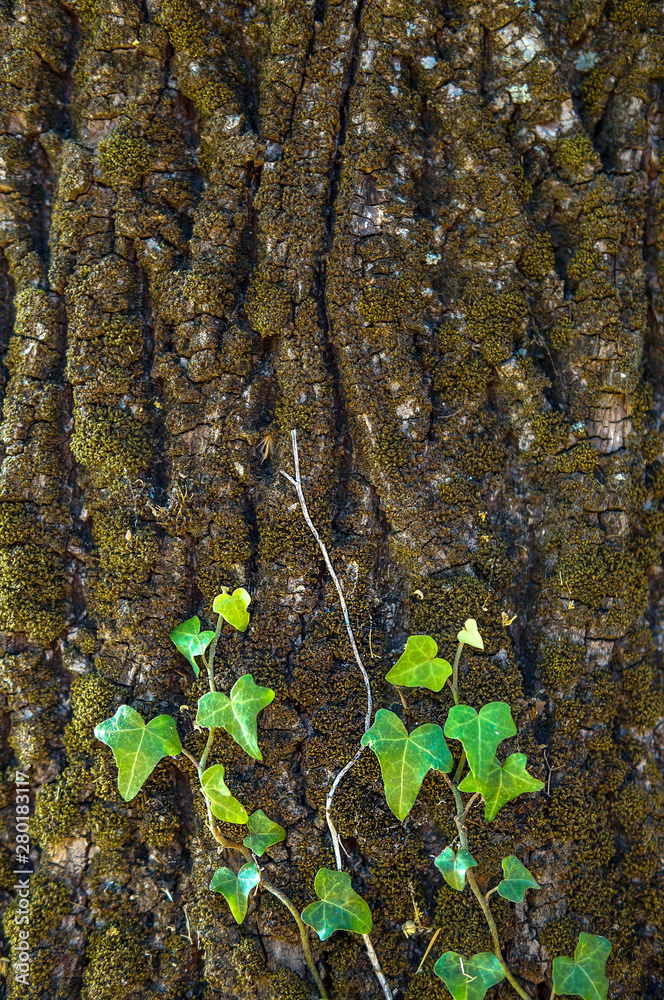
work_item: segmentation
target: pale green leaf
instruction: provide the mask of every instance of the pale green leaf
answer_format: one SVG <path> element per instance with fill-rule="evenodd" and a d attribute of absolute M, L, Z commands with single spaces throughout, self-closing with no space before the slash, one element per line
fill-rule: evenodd
<path fill-rule="evenodd" d="M 315 930 L 322 942 L 338 930 L 346 930 L 361 934 L 369 934 L 372 927 L 371 913 L 368 904 L 352 889 L 350 875 L 347 873 L 323 868 L 318 871 L 315 880 L 314 887 L 319 900 L 307 906 L 302 913 L 302 921 Z"/>
<path fill-rule="evenodd" d="M 452 668 L 446 660 L 437 657 L 437 644 L 432 638 L 426 635 L 415 635 L 408 638 L 404 652 L 385 677 L 392 684 L 407 687 L 423 687 L 435 692 L 439 692 L 452 672 Z"/>
<path fill-rule="evenodd" d="M 447 883 L 457 891 L 463 891 L 465 887 L 465 877 L 468 869 L 477 865 L 469 851 L 461 850 L 457 853 L 448 845 L 433 862 L 441 872 Z"/>
<path fill-rule="evenodd" d="M 484 643 L 479 633 L 475 619 L 467 619 L 462 630 L 458 633 L 457 637 L 458 641 L 484 651 Z"/>
<path fill-rule="evenodd" d="M 409 735 L 403 723 L 397 715 L 388 710 L 380 709 L 377 713 L 373 726 L 362 737 L 361 744 L 372 748 L 380 762 L 387 803 L 397 818 L 404 819 L 410 811 L 418 795 L 424 777 L 432 769 L 448 773 L 452 766 L 452 757 L 443 737 L 442 729 L 436 724 L 426 724 L 418 727 Z"/>
<path fill-rule="evenodd" d="M 257 714 L 274 700 L 275 695 L 272 689 L 256 685 L 251 674 L 245 674 L 234 684 L 229 697 L 220 692 L 208 692 L 199 701 L 196 722 L 199 726 L 210 728 L 223 728 L 251 757 L 262 761 L 262 755 L 257 742 Z"/>
<path fill-rule="evenodd" d="M 243 839 L 243 844 L 259 857 L 270 847 L 284 840 L 286 836 L 286 832 L 283 827 L 269 819 L 260 808 L 250 815 L 247 822 L 250 833 Z"/>
<path fill-rule="evenodd" d="M 118 769 L 118 788 L 124 800 L 128 801 L 134 798 L 159 761 L 166 756 L 177 756 L 183 751 L 174 719 L 168 715 L 159 715 L 146 724 L 138 712 L 126 705 L 121 705 L 113 717 L 97 725 L 94 730 L 96 738 L 112 748 Z"/>
<path fill-rule="evenodd" d="M 485 818 L 489 823 L 494 819 L 500 809 L 508 802 L 522 794 L 541 790 L 544 786 L 543 782 L 531 776 L 526 769 L 526 754 L 514 753 L 508 757 L 503 767 L 495 757 L 483 781 L 478 781 L 473 774 L 468 774 L 459 784 L 459 790 L 466 792 L 480 792 L 485 800 Z"/>
<path fill-rule="evenodd" d="M 522 902 L 526 891 L 530 888 L 539 888 L 539 885 L 527 868 L 519 861 L 517 857 L 512 855 L 501 860 L 504 878 L 497 887 L 497 892 L 501 897 L 514 902 Z"/>
<path fill-rule="evenodd" d="M 236 877 L 231 869 L 224 867 L 218 869 L 213 876 L 210 885 L 211 890 L 221 893 L 228 903 L 233 916 L 238 924 L 242 923 L 246 915 L 249 895 L 251 891 L 260 881 L 260 874 L 257 866 L 254 862 L 243 865 Z"/>
<path fill-rule="evenodd" d="M 445 727 L 445 736 L 461 741 L 473 776 L 479 781 L 485 777 L 495 756 L 496 750 L 501 741 L 516 734 L 516 728 L 511 716 L 510 706 L 503 702 L 493 702 L 481 707 L 479 714 L 470 706 L 462 704 L 450 707 Z"/>
<path fill-rule="evenodd" d="M 505 978 L 505 969 L 496 956 L 488 952 L 479 953 L 468 959 L 455 952 L 449 951 L 440 956 L 434 967 L 434 971 L 438 977 L 442 979 L 454 1000 L 483 1000 L 488 990 Z"/>
<path fill-rule="evenodd" d="M 242 824 L 247 823 L 248 815 L 245 809 L 241 804 L 232 794 L 224 782 L 224 765 L 216 764 L 205 770 L 201 778 L 201 788 L 214 816 L 223 822 Z"/>
<path fill-rule="evenodd" d="M 556 957 L 553 962 L 553 985 L 556 996 L 579 996 L 586 1000 L 606 1000 L 608 992 L 608 983 L 605 973 L 605 965 L 611 950 L 611 943 L 602 936 L 581 933 L 575 951 L 574 960 L 567 957 Z"/>
<path fill-rule="evenodd" d="M 194 657 L 204 654 L 207 648 L 214 637 L 214 631 L 200 631 L 200 621 L 198 616 L 194 616 L 178 626 L 171 632 L 170 637 L 177 648 L 193 667 L 195 674 L 199 676 L 199 667 Z"/>
<path fill-rule="evenodd" d="M 249 593 L 243 588 L 236 588 L 232 595 L 224 592 L 215 597 L 213 604 L 213 610 L 220 615 L 227 622 L 238 630 L 244 632 L 249 624 L 250 619 L 247 609 L 251 601 Z"/>

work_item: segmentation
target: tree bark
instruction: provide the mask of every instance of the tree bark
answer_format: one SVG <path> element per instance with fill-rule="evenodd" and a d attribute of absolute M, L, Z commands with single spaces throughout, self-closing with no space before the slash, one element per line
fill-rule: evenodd
<path fill-rule="evenodd" d="M 516 853 L 542 886 L 517 905 L 491 897 L 498 933 L 510 968 L 532 1000 L 551 996 L 551 959 L 573 953 L 580 930 L 610 939 L 610 998 L 660 997 L 664 991 L 662 602 L 663 197 L 660 184 L 664 17 L 660 4 L 639 0 L 398 2 L 394 0 L 213 0 L 4 0 L 0 14 L 3 381 L 0 470 L 0 595 L 4 845 L 0 868 L 6 957 L 18 941 L 14 835 L 14 772 L 29 774 L 31 793 L 30 984 L 40 999 L 303 1000 L 314 995 L 295 922 L 270 894 L 258 890 L 240 927 L 208 884 L 217 866 L 236 863 L 212 838 L 187 759 L 164 760 L 134 801 L 123 803 L 110 750 L 94 739 L 93 727 L 127 702 L 147 718 L 170 712 L 188 751 L 199 758 L 205 738 L 191 723 L 204 688 L 169 640 L 169 631 L 194 613 L 213 628 L 212 601 L 223 585 L 250 590 L 252 621 L 245 635 L 223 631 L 217 651 L 217 687 L 225 692 L 245 672 L 277 693 L 259 721 L 263 762 L 252 761 L 221 732 L 209 763 L 223 763 L 232 793 L 287 828 L 287 840 L 265 856 L 267 877 L 302 908 L 312 900 L 315 872 L 334 865 L 324 800 L 336 773 L 356 752 L 364 729 L 365 689 L 348 642 L 337 594 L 284 471 L 293 475 L 290 430 L 297 429 L 305 499 L 339 576 L 378 708 L 392 708 L 411 727 L 445 717 L 452 695 L 396 689 L 383 680 L 410 634 L 430 633 L 450 660 L 465 618 L 476 618 L 486 652 L 466 650 L 459 677 L 464 701 L 506 700 L 518 725 L 512 748 L 524 753 L 545 790 L 511 802 L 489 826 L 477 807 L 469 815 L 469 839 L 482 891 L 496 884 L 502 857 Z M 366 751 L 340 785 L 332 808 L 354 887 L 372 907 L 374 949 L 395 994 L 411 1000 L 449 996 L 432 968 L 439 953 L 492 951 L 491 937 L 474 896 L 447 887 L 431 861 L 455 836 L 453 799 L 441 775 L 432 772 L 404 823 L 387 810 L 377 760 Z M 330 998 L 382 997 L 359 935 L 339 933 L 313 946 Z M 27 996 L 11 964 L 0 997 Z M 506 1000 L 515 993 L 505 981 L 489 995 Z M 437 928 L 441 931 L 419 975 L 417 968 Z"/>

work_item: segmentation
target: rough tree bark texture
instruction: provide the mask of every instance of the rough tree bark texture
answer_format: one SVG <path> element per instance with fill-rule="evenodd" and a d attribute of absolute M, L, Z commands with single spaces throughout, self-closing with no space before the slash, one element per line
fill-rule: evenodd
<path fill-rule="evenodd" d="M 293 472 L 288 431 L 297 427 L 306 496 L 343 583 L 379 706 L 404 711 L 384 677 L 409 633 L 430 632 L 449 657 L 464 618 L 477 617 L 487 653 L 466 656 L 461 688 L 472 705 L 502 698 L 514 706 L 519 732 L 511 748 L 526 752 L 546 791 L 514 801 L 489 828 L 476 812 L 470 829 L 481 880 L 494 877 L 500 857 L 517 852 L 543 885 L 523 906 L 495 901 L 506 956 L 535 999 L 550 997 L 550 959 L 572 951 L 580 929 L 610 938 L 610 997 L 661 997 L 664 990 L 662 856 L 664 711 L 660 684 L 664 467 L 661 460 L 663 224 L 660 180 L 664 23 L 661 4 L 642 0 L 439 0 L 210 0 L 2 0 L 1 25 L 3 375 L 0 488 L 0 600 L 5 842 L 10 845 L 14 768 L 29 770 L 35 798 L 32 830 L 40 853 L 31 893 L 32 982 L 37 998 L 304 1000 L 312 995 L 294 923 L 270 896 L 259 893 L 242 928 L 207 887 L 214 868 L 225 862 L 204 826 L 200 797 L 190 791 L 188 762 L 163 763 L 129 807 L 118 797 L 113 759 L 91 728 L 126 700 L 147 716 L 171 711 L 191 752 L 203 745 L 187 710 L 204 691 L 168 639 L 169 629 L 195 612 L 210 622 L 211 600 L 223 584 L 247 586 L 253 598 L 250 630 L 222 639 L 217 677 L 223 690 L 247 670 L 278 694 L 261 720 L 262 765 L 220 737 L 213 760 L 227 763 L 229 785 L 250 809 L 261 807 L 289 831 L 267 861 L 270 877 L 302 906 L 313 899 L 313 874 L 334 859 L 323 819 L 325 790 L 362 735 L 364 696 L 334 592 L 282 469 Z M 355 887 L 373 906 L 375 947 L 392 984 L 409 1000 L 449 996 L 431 970 L 440 949 L 471 953 L 491 946 L 474 897 L 447 888 L 430 861 L 453 836 L 452 801 L 441 778 L 429 776 L 409 819 L 399 824 L 386 808 L 375 759 L 367 752 L 340 788 L 334 810 Z M 359 938 L 339 933 L 317 949 L 332 998 L 379 996 Z M 441 718 L 451 696 L 408 692 L 408 726 Z M 2 854 L 5 954 L 16 933 L 11 855 Z M 422 973 L 413 975 L 431 935 L 402 933 L 416 906 L 424 927 L 443 929 Z M 4 998 L 26 996 L 9 971 Z M 505 983 L 492 996 L 514 996 Z"/>

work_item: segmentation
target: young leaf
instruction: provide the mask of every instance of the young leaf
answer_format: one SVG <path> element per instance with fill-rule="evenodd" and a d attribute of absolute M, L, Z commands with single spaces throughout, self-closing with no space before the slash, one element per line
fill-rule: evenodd
<path fill-rule="evenodd" d="M 457 637 L 458 641 L 484 651 L 484 643 L 479 633 L 475 619 L 467 619 L 463 629 L 458 633 Z"/>
<path fill-rule="evenodd" d="M 388 710 L 381 709 L 377 712 L 373 726 L 362 737 L 361 744 L 372 748 L 380 763 L 387 802 L 393 813 L 401 820 L 408 815 L 417 797 L 423 780 L 429 770 L 434 769 L 443 772 L 450 772 L 452 765 L 452 757 L 443 737 L 442 729 L 436 724 L 426 724 L 418 727 L 409 735 L 403 723 L 397 715 Z"/>
<path fill-rule="evenodd" d="M 452 672 L 452 668 L 446 660 L 437 657 L 437 644 L 431 637 L 424 635 L 415 635 L 408 638 L 404 652 L 385 677 L 391 684 L 409 687 L 423 687 L 435 692 L 439 692 Z"/>
<path fill-rule="evenodd" d="M 465 887 L 465 881 L 466 871 L 477 864 L 469 852 L 462 850 L 457 853 L 448 845 L 433 862 L 441 872 L 447 883 L 454 889 L 458 891 L 463 891 Z"/>
<path fill-rule="evenodd" d="M 481 707 L 479 714 L 470 706 L 461 704 L 451 707 L 445 726 L 445 735 L 461 741 L 463 745 L 473 777 L 480 782 L 484 779 L 495 756 L 496 750 L 501 741 L 516 734 L 516 728 L 511 716 L 510 706 L 503 702 L 493 702 Z"/>
<path fill-rule="evenodd" d="M 94 730 L 96 738 L 112 748 L 118 769 L 118 788 L 124 800 L 129 801 L 134 798 L 159 761 L 165 756 L 176 756 L 183 751 L 174 720 L 170 715 L 161 715 L 153 719 L 146 725 L 140 714 L 127 705 L 121 705 L 114 716 L 97 725 Z"/>
<path fill-rule="evenodd" d="M 555 996 L 579 996 L 586 1000 L 606 1000 L 608 992 L 608 982 L 605 975 L 605 965 L 611 949 L 609 941 L 602 936 L 580 933 L 579 941 L 575 950 L 574 960 L 567 957 L 559 957 L 553 960 L 553 983 Z"/>
<path fill-rule="evenodd" d="M 541 790 L 544 786 L 543 782 L 531 776 L 526 769 L 526 754 L 514 753 L 508 757 L 503 767 L 495 757 L 483 781 L 478 781 L 473 774 L 468 774 L 459 784 L 459 790 L 466 792 L 480 792 L 485 800 L 485 820 L 491 822 L 503 805 L 522 794 Z"/>
<path fill-rule="evenodd" d="M 251 757 L 262 761 L 262 755 L 257 742 L 257 714 L 274 700 L 275 695 L 272 689 L 255 685 L 252 675 L 246 673 L 234 684 L 229 697 L 220 692 L 208 692 L 199 701 L 196 722 L 199 726 L 210 728 L 223 728 Z"/>
<path fill-rule="evenodd" d="M 484 952 L 474 955 L 469 961 L 457 953 L 450 951 L 441 955 L 434 967 L 435 974 L 442 979 L 454 1000 L 483 1000 L 488 990 L 506 977 L 502 963 L 492 953 Z"/>
<path fill-rule="evenodd" d="M 250 833 L 243 839 L 243 844 L 259 857 L 270 847 L 284 840 L 286 836 L 286 832 L 283 827 L 269 819 L 260 808 L 250 815 L 247 822 Z"/>
<path fill-rule="evenodd" d="M 216 764 L 205 770 L 201 778 L 201 786 L 206 799 L 214 816 L 223 822 L 242 824 L 248 822 L 248 815 L 245 809 L 241 804 L 231 793 L 224 781 L 224 765 Z"/>
<path fill-rule="evenodd" d="M 200 621 L 197 615 L 189 619 L 175 628 L 170 634 L 171 639 L 177 648 L 192 666 L 196 676 L 199 676 L 199 667 L 196 662 L 195 657 L 203 654 L 214 637 L 214 631 L 200 632 Z"/>
<path fill-rule="evenodd" d="M 350 876 L 348 873 L 321 868 L 315 878 L 314 888 L 319 900 L 307 906 L 302 913 L 302 921 L 315 930 L 322 942 L 338 930 L 346 930 L 361 934 L 369 934 L 372 927 L 371 913 L 368 904 L 352 889 Z"/>
<path fill-rule="evenodd" d="M 251 601 L 249 593 L 243 588 L 236 588 L 231 596 L 224 592 L 215 597 L 213 604 L 213 610 L 220 615 L 227 622 L 238 630 L 244 632 L 248 625 L 250 620 L 247 609 Z"/>
<path fill-rule="evenodd" d="M 539 885 L 525 866 L 519 861 L 517 857 L 512 855 L 501 860 L 504 876 L 497 888 L 497 892 L 501 897 L 514 902 L 522 902 L 528 888 L 539 888 Z"/>
<path fill-rule="evenodd" d="M 210 889 L 221 893 L 225 898 L 237 923 L 241 924 L 246 916 L 249 892 L 260 882 L 260 874 L 256 863 L 246 863 L 240 870 L 237 877 L 230 868 L 223 867 L 216 870 L 210 884 Z"/>

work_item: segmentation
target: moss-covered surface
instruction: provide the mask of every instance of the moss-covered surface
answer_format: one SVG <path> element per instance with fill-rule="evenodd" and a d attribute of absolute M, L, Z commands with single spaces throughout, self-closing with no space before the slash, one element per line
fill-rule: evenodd
<path fill-rule="evenodd" d="M 197 612 L 207 627 L 219 587 L 245 585 L 252 592 L 252 623 L 244 636 L 221 634 L 217 684 L 226 690 L 246 671 L 277 692 L 259 730 L 264 761 L 250 761 L 224 736 L 213 751 L 236 795 L 284 825 L 288 838 L 264 858 L 269 875 L 302 906 L 311 900 L 315 870 L 334 861 L 324 823 L 324 793 L 362 734 L 364 687 L 353 664 L 335 594 L 282 470 L 292 472 L 289 430 L 297 428 L 308 506 L 340 574 L 377 704 L 403 713 L 409 726 L 444 717 L 450 695 L 409 690 L 404 705 L 383 679 L 409 632 L 430 633 L 448 658 L 464 618 L 477 618 L 487 650 L 465 657 L 460 679 L 470 704 L 508 700 L 520 730 L 512 748 L 526 752 L 545 792 L 508 805 L 490 828 L 476 815 L 470 831 L 481 879 L 493 885 L 502 855 L 518 853 L 543 884 L 523 910 L 499 901 L 495 913 L 506 954 L 533 997 L 550 993 L 550 959 L 571 952 L 580 929 L 610 937 L 610 1000 L 663 995 L 664 898 L 658 866 L 664 827 L 661 550 L 664 533 L 662 438 L 664 225 L 659 184 L 664 25 L 660 5 L 642 0 L 448 3 L 351 0 L 239 3 L 23 0 L 0 9 L 1 180 L 0 669 L 4 781 L 0 806 L 11 816 L 11 773 L 29 768 L 34 793 L 33 982 L 39 997 L 302 1000 L 312 994 L 292 920 L 267 894 L 257 894 L 240 929 L 208 884 L 222 857 L 207 832 L 187 761 L 163 763 L 131 804 L 119 798 L 112 755 L 93 738 L 93 726 L 127 700 L 147 718 L 168 710 L 192 754 L 203 748 L 190 719 L 205 688 L 168 641 L 172 626 Z M 474 902 L 445 886 L 430 860 L 454 835 L 447 786 L 431 774 L 408 820 L 398 824 L 385 807 L 376 760 L 366 753 L 339 788 L 334 809 L 354 883 L 375 911 L 374 944 L 389 978 L 408 1000 L 447 997 L 431 968 L 441 949 L 482 950 L 490 943 Z M 332 998 L 379 995 L 359 940 L 339 934 L 315 948 Z M 0 904 L 5 910 L 2 956 L 16 939 L 10 869 L 0 854 Z M 25 995 L 10 971 L 0 998 L 18 1000 Z M 413 975 L 436 927 L 443 928 L 420 976 Z"/>

